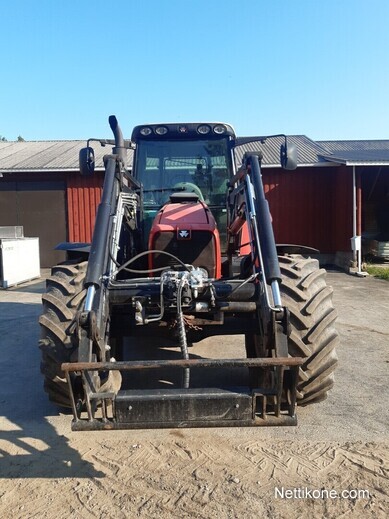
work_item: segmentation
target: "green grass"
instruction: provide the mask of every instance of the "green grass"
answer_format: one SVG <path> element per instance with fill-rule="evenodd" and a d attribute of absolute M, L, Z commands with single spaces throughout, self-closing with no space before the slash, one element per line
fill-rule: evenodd
<path fill-rule="evenodd" d="M 368 264 L 370 265 L 366 265 L 365 269 L 368 274 L 380 279 L 383 279 L 389 281 L 389 267 L 373 266 L 375 265 Z"/>

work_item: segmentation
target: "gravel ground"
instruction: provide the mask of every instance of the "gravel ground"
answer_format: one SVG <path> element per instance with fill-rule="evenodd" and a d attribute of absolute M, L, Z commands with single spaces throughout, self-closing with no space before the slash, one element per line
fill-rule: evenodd
<path fill-rule="evenodd" d="M 6 518 L 116 518 L 141 517 L 246 518 L 256 517 L 289 518 L 387 517 L 388 501 L 388 393 L 389 283 L 371 278 L 363 279 L 331 271 L 326 279 L 334 288 L 334 302 L 339 315 L 337 327 L 340 335 L 339 360 L 335 386 L 327 400 L 315 406 L 298 409 L 298 427 L 259 428 L 142 430 L 82 433 L 70 432 L 70 414 L 61 414 L 46 400 L 39 371 L 40 353 L 37 347 L 39 331 L 37 322 L 44 282 L 39 280 L 0 293 L 0 327 L 2 392 L 0 398 L 0 516 Z M 242 338 L 225 338 L 222 343 L 236 345 Z"/>

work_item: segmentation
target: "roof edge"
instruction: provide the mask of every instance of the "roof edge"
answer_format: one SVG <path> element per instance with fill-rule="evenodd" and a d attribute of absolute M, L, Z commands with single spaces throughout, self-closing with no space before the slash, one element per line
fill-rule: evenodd
<path fill-rule="evenodd" d="M 4 173 L 8 174 L 17 173 L 72 173 L 72 172 L 76 173 L 80 173 L 80 170 L 77 168 L 44 168 L 14 169 L 16 168 L 10 169 L 0 169 L 0 173 L 4 174 Z M 95 167 L 94 171 L 99 172 L 104 172 L 106 168 L 102 167 Z"/>

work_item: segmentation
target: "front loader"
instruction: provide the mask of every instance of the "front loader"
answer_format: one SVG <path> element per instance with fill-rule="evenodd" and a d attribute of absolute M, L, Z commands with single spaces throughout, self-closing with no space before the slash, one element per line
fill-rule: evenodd
<path fill-rule="evenodd" d="M 309 255 L 314 249 L 293 245 L 276 245 L 261 175 L 261 155 L 246 153 L 240 166 L 236 167 L 235 149 L 239 143 L 231 126 L 219 123 L 146 125 L 134 127 L 131 141 L 124 140 L 115 116 L 108 118 L 115 139 L 100 143 L 113 145 L 112 153 L 104 157 L 105 170 L 104 185 L 91 244 L 72 251 L 68 261 L 53 268 L 43 299 L 43 312 L 40 318 L 42 359 L 41 368 L 50 401 L 73 410 L 72 430 L 221 426 L 296 425 L 296 404 L 303 405 L 323 400 L 333 383 L 338 338 L 334 325 L 336 314 L 332 304 L 332 291 L 325 283 L 325 273 Z M 245 336 L 245 355 L 238 347 L 233 355 L 214 355 L 212 344 L 222 345 L 227 335 Z M 281 139 L 280 160 L 283 169 L 293 169 L 297 166 L 296 152 L 284 136 L 272 136 Z M 80 174 L 91 175 L 94 169 L 94 153 L 89 144 L 80 153 Z M 206 355 L 198 349 L 203 340 L 214 335 L 221 339 L 209 341 Z M 132 170 L 126 164 L 127 148 L 134 148 Z"/>

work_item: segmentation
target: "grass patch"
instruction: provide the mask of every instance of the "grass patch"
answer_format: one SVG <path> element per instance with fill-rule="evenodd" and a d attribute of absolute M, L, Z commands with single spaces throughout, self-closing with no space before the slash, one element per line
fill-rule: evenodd
<path fill-rule="evenodd" d="M 368 274 L 373 276 L 374 277 L 385 280 L 389 281 L 389 267 L 385 267 L 370 265 L 366 265 L 365 269 Z"/>

